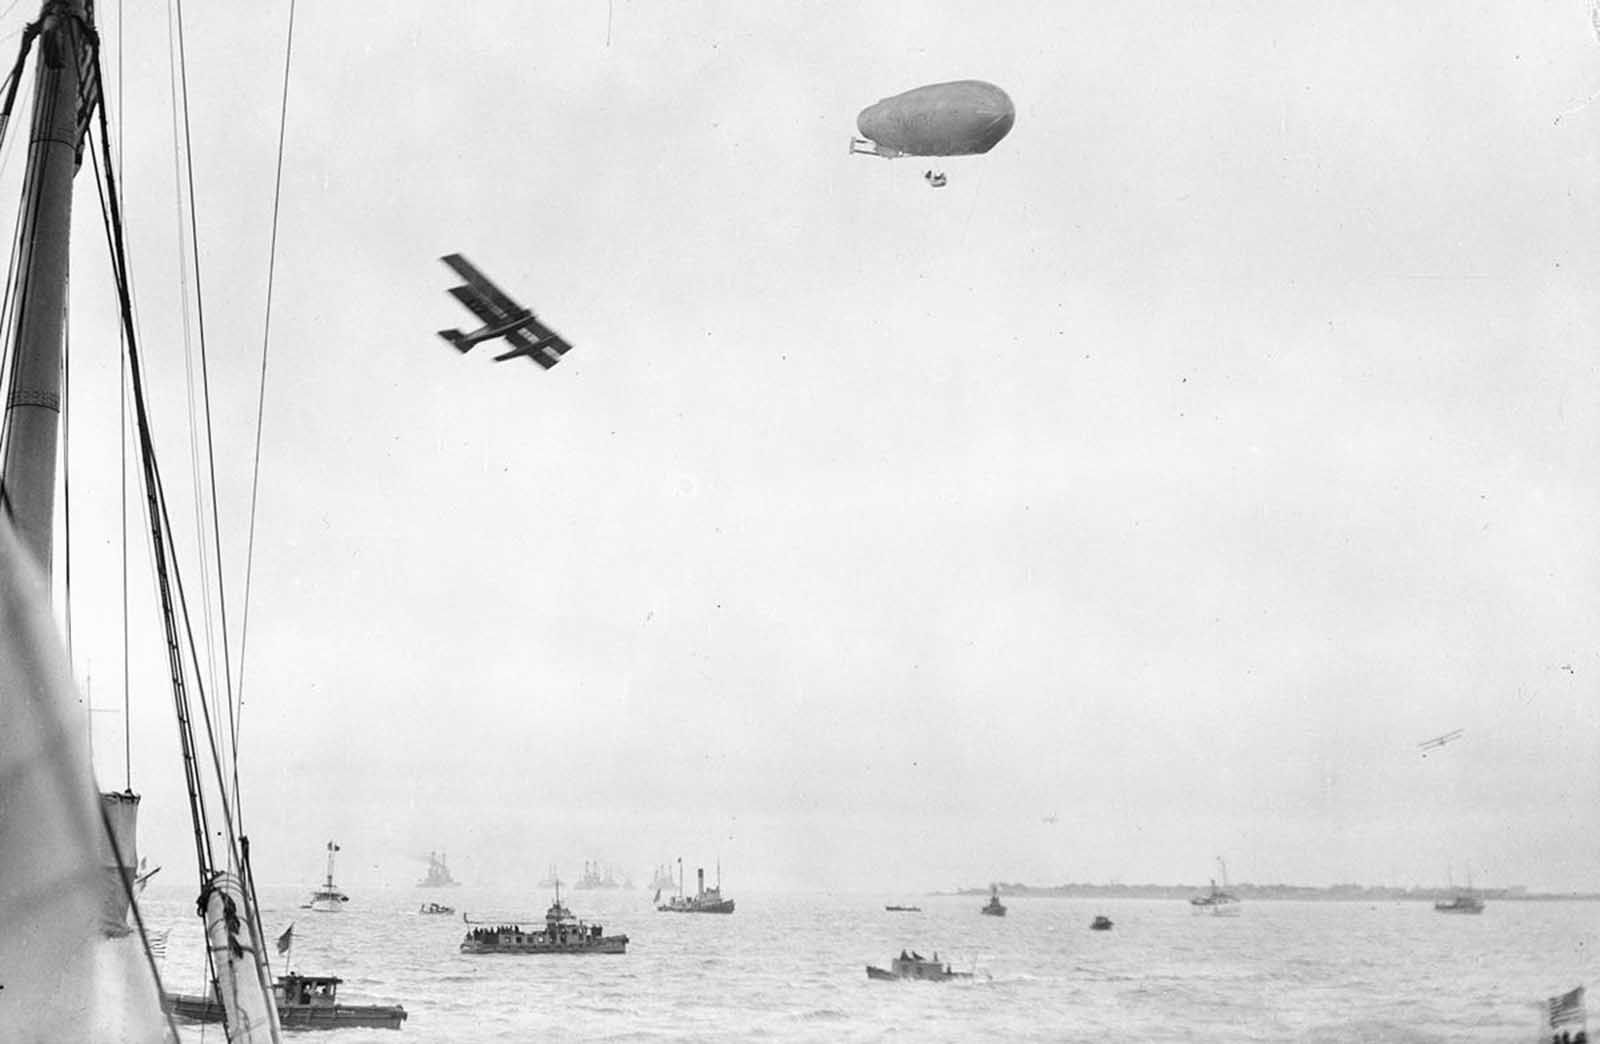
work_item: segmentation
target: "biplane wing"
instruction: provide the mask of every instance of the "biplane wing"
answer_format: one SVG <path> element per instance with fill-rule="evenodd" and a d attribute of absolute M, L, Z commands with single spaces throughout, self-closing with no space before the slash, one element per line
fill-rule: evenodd
<path fill-rule="evenodd" d="M 1460 738 L 1464 733 L 1464 729 L 1457 729 L 1426 740 L 1418 744 L 1419 749 L 1425 750 L 1441 748 L 1447 744 Z"/>
<path fill-rule="evenodd" d="M 523 310 L 480 271 L 460 254 L 445 255 L 441 260 L 450 267 L 467 282 L 467 287 L 497 309 L 509 314 Z"/>

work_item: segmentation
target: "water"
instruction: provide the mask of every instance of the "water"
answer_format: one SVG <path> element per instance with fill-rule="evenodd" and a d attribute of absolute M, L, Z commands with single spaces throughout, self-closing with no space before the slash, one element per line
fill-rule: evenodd
<path fill-rule="evenodd" d="M 1009 917 L 980 917 L 983 897 L 768 895 L 733 893 L 739 905 L 733 916 L 656 914 L 645 891 L 577 892 L 568 897 L 575 914 L 631 938 L 626 956 L 463 956 L 456 950 L 464 930 L 460 918 L 417 914 L 422 901 L 439 901 L 470 912 L 541 914 L 550 897 L 534 890 L 517 896 L 466 888 L 354 893 L 346 911 L 326 915 L 298 909 L 302 890 L 267 890 L 263 897 L 265 928 L 274 938 L 293 920 L 295 970 L 341 976 L 344 1003 L 402 1003 L 410 1015 L 402 1031 L 346 1030 L 321 1038 L 340 1043 L 418 1041 L 478 1044 L 535 1040 L 608 1041 L 1087 1041 L 1518 1042 L 1538 1040 L 1542 999 L 1591 981 L 1600 933 L 1600 903 L 1491 902 L 1482 916 L 1446 916 L 1421 903 L 1246 902 L 1239 918 L 1194 917 L 1180 901 L 1008 899 Z M 191 900 L 171 891 L 145 898 L 147 922 L 172 929 L 162 973 L 169 991 L 202 993 L 200 928 Z M 886 965 L 903 948 L 938 954 L 978 977 L 944 984 L 870 982 L 864 965 Z M 220 1028 L 190 1028 L 184 1042 L 223 1040 Z M 916 902 L 922 913 L 886 913 L 885 902 Z M 1112 932 L 1087 930 L 1097 912 L 1115 919 Z"/>

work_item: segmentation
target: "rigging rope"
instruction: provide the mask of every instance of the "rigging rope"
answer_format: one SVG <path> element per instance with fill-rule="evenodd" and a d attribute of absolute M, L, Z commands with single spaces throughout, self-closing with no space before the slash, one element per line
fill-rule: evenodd
<path fill-rule="evenodd" d="M 243 709 L 247 642 L 260 469 L 267 369 L 281 195 L 295 7 L 295 0 L 290 0 L 286 43 L 272 216 L 260 367 L 255 438 L 250 499 L 248 513 L 248 530 L 240 632 L 238 681 L 235 693 L 237 708 L 233 734 L 234 775 L 234 800 L 237 808 L 239 800 L 237 769 L 240 724 Z"/>

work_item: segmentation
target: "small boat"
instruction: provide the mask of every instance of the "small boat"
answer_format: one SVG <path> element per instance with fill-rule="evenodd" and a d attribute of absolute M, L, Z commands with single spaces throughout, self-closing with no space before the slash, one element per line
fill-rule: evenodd
<path fill-rule="evenodd" d="M 1091 930 L 1102 931 L 1110 930 L 1114 926 L 1114 922 L 1109 918 L 1103 915 L 1096 915 L 1091 924 Z"/>
<path fill-rule="evenodd" d="M 886 905 L 885 910 L 889 912 L 921 912 L 921 908 L 917 906 L 891 905 Z"/>
<path fill-rule="evenodd" d="M 273 991 L 281 1026 L 287 1030 L 328 1030 L 352 1028 L 400 1029 L 407 1015 L 402 1005 L 350 1005 L 337 1003 L 337 987 L 342 980 L 332 976 L 310 976 L 291 973 L 279 977 Z M 196 1023 L 224 1023 L 224 1007 L 215 997 L 180 994 L 170 994 L 165 997 L 167 1010 L 177 1018 Z"/>
<path fill-rule="evenodd" d="M 1219 856 L 1218 861 L 1224 885 L 1219 888 L 1215 879 L 1211 879 L 1209 892 L 1193 897 L 1189 900 L 1193 912 L 1198 915 L 1225 916 L 1237 916 L 1240 911 L 1240 900 L 1227 890 L 1227 872 L 1225 863 Z"/>
<path fill-rule="evenodd" d="M 936 951 L 931 960 L 924 958 L 919 954 L 902 950 L 901 954 L 891 962 L 889 971 L 868 964 L 866 971 L 869 979 L 882 981 L 909 980 L 941 982 L 953 979 L 972 978 L 972 972 L 955 972 L 949 964 L 941 962 Z"/>
<path fill-rule="evenodd" d="M 330 840 L 327 844 L 327 860 L 325 881 L 321 887 L 313 892 L 307 903 L 303 904 L 302 908 L 320 912 L 339 912 L 350 897 L 335 887 L 333 879 L 334 854 L 341 849 L 337 843 Z"/>
<path fill-rule="evenodd" d="M 1465 891 L 1458 891 L 1450 900 L 1435 902 L 1434 910 L 1441 913 L 1464 914 L 1480 914 L 1484 911 L 1485 905 L 1483 899 L 1474 892 L 1471 882 L 1471 876 L 1469 871 L 1468 878 L 1468 884 Z"/>
<path fill-rule="evenodd" d="M 705 913 L 728 914 L 734 913 L 735 905 L 734 900 L 723 898 L 720 889 L 720 862 L 718 866 L 718 884 L 710 889 L 705 886 L 703 868 L 697 868 L 697 893 L 693 896 L 684 896 L 683 891 L 681 858 L 680 861 L 679 895 L 669 898 L 668 902 L 657 905 L 658 912 Z"/>
<path fill-rule="evenodd" d="M 525 926 L 517 919 L 487 924 L 464 917 L 468 924 L 480 925 L 469 930 L 460 946 L 460 952 L 470 954 L 624 954 L 628 940 L 628 935 L 606 936 L 601 925 L 589 925 L 578 919 L 560 902 L 558 885 L 555 900 L 545 914 L 543 930 Z"/>
<path fill-rule="evenodd" d="M 987 904 L 981 909 L 981 913 L 985 915 L 1002 917 L 1006 915 L 1008 908 L 1000 901 L 997 885 L 991 885 L 991 896 Z"/>
<path fill-rule="evenodd" d="M 417 883 L 419 887 L 453 887 L 460 884 L 452 876 L 446 863 L 444 853 L 430 851 L 428 855 L 429 865 L 424 878 Z"/>
<path fill-rule="evenodd" d="M 452 915 L 456 912 L 455 908 L 433 902 L 422 904 L 419 908 L 419 914 L 426 915 Z"/>

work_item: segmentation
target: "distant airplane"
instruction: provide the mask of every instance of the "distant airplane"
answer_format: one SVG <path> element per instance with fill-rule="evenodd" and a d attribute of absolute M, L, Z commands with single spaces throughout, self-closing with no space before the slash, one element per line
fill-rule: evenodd
<path fill-rule="evenodd" d="M 461 255 L 452 253 L 440 259 L 466 281 L 465 285 L 450 288 L 450 292 L 486 325 L 469 333 L 453 330 L 441 330 L 438 334 L 464 354 L 480 342 L 503 337 L 513 349 L 495 357 L 497 362 L 525 355 L 546 369 L 555 365 L 572 346 L 559 335 L 542 324 L 531 311 L 517 304 Z"/>
<path fill-rule="evenodd" d="M 1460 738 L 1465 731 L 1461 729 L 1457 729 L 1424 741 L 1417 746 L 1422 750 L 1437 749 Z"/>

